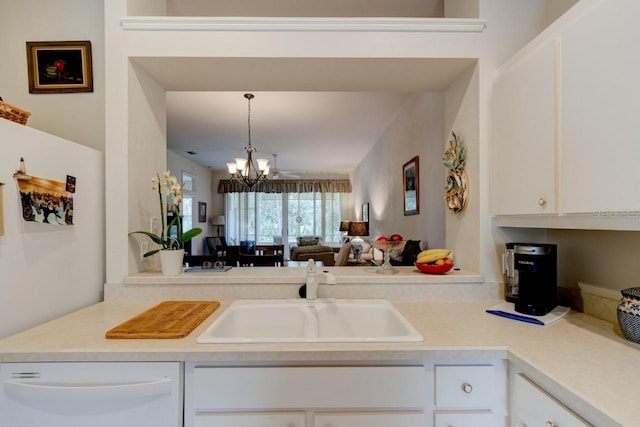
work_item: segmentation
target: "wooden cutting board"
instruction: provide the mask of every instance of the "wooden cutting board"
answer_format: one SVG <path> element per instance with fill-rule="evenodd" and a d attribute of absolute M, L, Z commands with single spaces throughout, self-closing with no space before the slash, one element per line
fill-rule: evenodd
<path fill-rule="evenodd" d="M 165 301 L 149 309 L 106 332 L 106 338 L 113 339 L 172 339 L 185 337 L 219 307 L 220 303 L 216 301 Z"/>

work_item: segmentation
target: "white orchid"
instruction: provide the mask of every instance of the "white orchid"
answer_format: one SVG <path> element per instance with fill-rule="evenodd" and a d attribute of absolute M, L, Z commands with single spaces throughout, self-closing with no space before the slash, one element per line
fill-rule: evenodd
<path fill-rule="evenodd" d="M 182 231 L 182 224 L 179 211 L 184 188 L 172 174 L 167 170 L 162 175 L 158 174 L 152 179 L 152 190 L 158 192 L 159 197 L 162 222 L 162 231 L 160 236 L 146 231 L 134 231 L 129 234 L 143 234 L 147 236 L 156 243 L 162 245 L 162 249 L 179 249 L 184 242 L 188 241 L 202 232 L 201 228 L 193 228 L 184 233 Z M 175 214 L 171 222 L 167 225 L 167 203 L 171 199 L 172 210 Z M 175 224 L 177 227 L 176 237 L 168 237 L 167 233 Z M 144 257 L 151 256 L 161 249 L 155 249 L 145 253 Z"/>

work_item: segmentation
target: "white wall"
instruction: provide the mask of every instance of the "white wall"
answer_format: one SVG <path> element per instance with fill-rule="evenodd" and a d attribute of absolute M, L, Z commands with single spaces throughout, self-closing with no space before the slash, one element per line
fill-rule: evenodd
<path fill-rule="evenodd" d="M 405 239 L 418 240 L 430 247 L 445 247 L 445 206 L 443 197 L 444 179 L 444 167 L 442 163 L 444 133 L 444 96 L 440 93 L 419 93 L 412 96 L 407 100 L 396 117 L 381 137 L 367 154 L 353 173 L 353 214 L 348 218 L 359 218 L 361 205 L 369 202 L 370 237 L 400 233 Z M 402 166 L 415 156 L 419 156 L 420 211 L 418 215 L 404 216 L 403 205 Z"/>
<path fill-rule="evenodd" d="M 104 25 L 103 0 L 58 0 L 54 1 L 28 0 L 15 1 L 7 0 L 0 0 L 0 49 L 3 58 L 0 67 L 0 95 L 7 102 L 32 113 L 28 123 L 30 127 L 41 130 L 95 149 L 103 150 L 105 142 L 105 98 Z M 25 41 L 66 41 L 68 40 L 90 40 L 92 49 L 93 79 L 94 91 L 89 93 L 57 94 L 29 94 L 28 87 L 26 48 Z"/>
<path fill-rule="evenodd" d="M 568 10 L 576 4 L 580 0 L 546 0 L 545 5 L 545 27 L 551 24 Z"/>
<path fill-rule="evenodd" d="M 193 226 L 201 228 L 204 232 L 192 239 L 192 255 L 204 255 L 205 236 L 211 236 L 213 227 L 210 224 L 213 213 L 213 205 L 212 201 L 213 191 L 217 191 L 217 188 L 212 188 L 212 171 L 172 151 L 167 151 L 168 168 L 179 180 L 183 171 L 195 176 L 195 191 L 193 195 L 193 205 L 192 222 Z M 203 223 L 198 222 L 198 202 L 203 202 L 207 204 L 207 221 Z"/>
<path fill-rule="evenodd" d="M 105 274 L 104 257 L 105 225 L 103 162 L 103 156 L 100 152 L 4 119 L 0 119 L 0 141 L 3 153 L 0 157 L 0 182 L 5 183 L 3 194 L 5 235 L 0 237 L 0 338 L 97 302 L 101 300 Z M 34 176 L 65 182 L 67 175 L 75 176 L 77 184 L 74 200 L 73 225 L 65 226 L 23 221 L 17 185 L 11 174 L 18 169 L 20 157 L 24 157 L 28 173 Z"/>

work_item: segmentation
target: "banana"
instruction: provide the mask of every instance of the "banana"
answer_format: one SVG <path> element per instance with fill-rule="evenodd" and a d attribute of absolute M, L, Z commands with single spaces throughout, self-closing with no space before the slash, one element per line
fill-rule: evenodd
<path fill-rule="evenodd" d="M 441 259 L 447 258 L 452 252 L 448 249 L 430 249 L 422 251 L 418 254 L 416 262 L 421 263 L 431 263 Z"/>

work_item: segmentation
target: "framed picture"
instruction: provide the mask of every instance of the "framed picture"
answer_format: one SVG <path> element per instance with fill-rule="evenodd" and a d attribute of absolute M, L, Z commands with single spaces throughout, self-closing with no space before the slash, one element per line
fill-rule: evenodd
<path fill-rule="evenodd" d="M 50 41 L 48 42 L 26 42 L 28 69 L 29 92 L 34 94 L 88 92 L 93 92 L 91 41 L 64 41 L 58 42 Z"/>
<path fill-rule="evenodd" d="M 361 215 L 362 221 L 367 222 L 369 222 L 369 203 L 366 203 L 362 205 L 362 211 Z"/>
<path fill-rule="evenodd" d="M 207 212 L 207 206 L 205 202 L 198 202 L 198 222 L 202 223 L 206 222 Z"/>
<path fill-rule="evenodd" d="M 404 213 L 405 216 L 419 214 L 419 160 L 418 156 L 416 156 L 403 165 L 403 191 Z"/>

